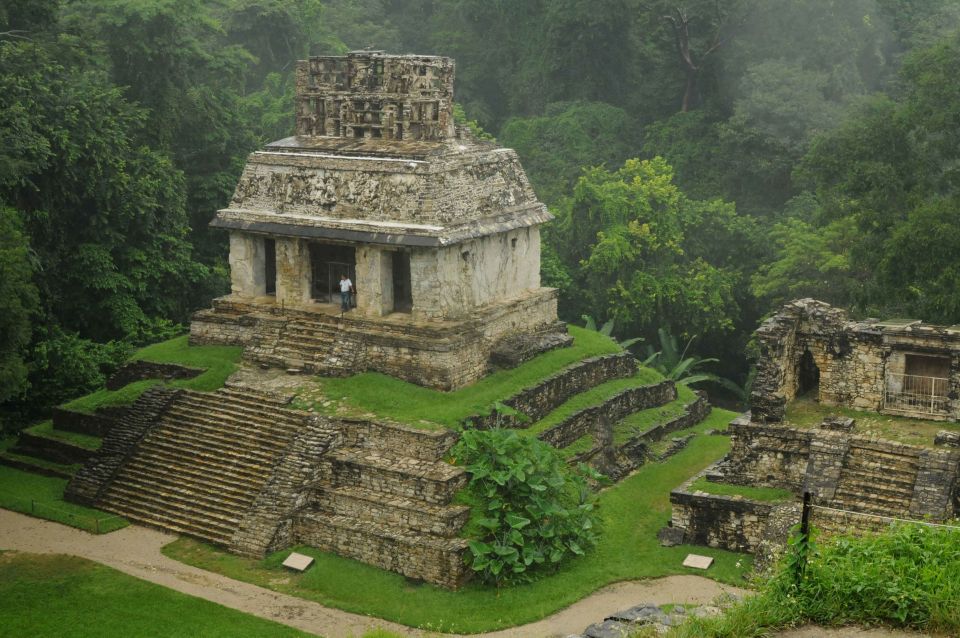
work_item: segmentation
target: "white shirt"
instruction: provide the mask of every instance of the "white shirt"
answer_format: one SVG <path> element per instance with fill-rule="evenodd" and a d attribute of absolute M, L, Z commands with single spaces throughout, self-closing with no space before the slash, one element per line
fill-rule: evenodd
<path fill-rule="evenodd" d="M 340 280 L 340 286 L 341 292 L 350 292 L 353 285 L 350 279 L 346 278 Z"/>

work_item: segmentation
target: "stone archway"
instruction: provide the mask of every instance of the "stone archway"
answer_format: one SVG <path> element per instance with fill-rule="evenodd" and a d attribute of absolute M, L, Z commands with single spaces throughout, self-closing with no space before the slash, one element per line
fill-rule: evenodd
<path fill-rule="evenodd" d="M 819 399 L 819 393 L 820 371 L 810 350 L 805 349 L 797 364 L 797 386 L 796 397 L 807 397 L 815 399 Z"/>

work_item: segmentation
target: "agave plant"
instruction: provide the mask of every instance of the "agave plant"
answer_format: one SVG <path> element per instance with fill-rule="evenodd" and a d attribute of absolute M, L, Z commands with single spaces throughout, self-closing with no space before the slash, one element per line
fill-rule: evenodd
<path fill-rule="evenodd" d="M 717 358 L 701 358 L 695 355 L 687 356 L 689 349 L 697 335 L 690 338 L 681 351 L 676 337 L 663 328 L 658 328 L 658 337 L 660 344 L 660 350 L 655 351 L 652 345 L 645 345 L 645 353 L 646 357 L 642 364 L 658 371 L 666 378 L 682 385 L 689 385 L 705 381 L 715 383 L 727 389 L 737 396 L 740 400 L 744 400 L 746 395 L 745 389 L 731 380 L 709 372 L 697 371 L 702 365 L 719 362 Z"/>

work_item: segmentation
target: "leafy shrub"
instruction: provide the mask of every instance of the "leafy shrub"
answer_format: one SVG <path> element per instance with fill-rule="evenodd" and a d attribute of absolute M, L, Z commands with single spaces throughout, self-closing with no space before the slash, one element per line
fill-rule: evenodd
<path fill-rule="evenodd" d="M 471 535 L 469 560 L 472 567 L 483 581 L 499 587 L 533 580 L 538 572 L 557 567 L 569 558 L 584 554 L 597 540 L 597 518 L 594 508 L 594 499 L 586 479 L 600 476 L 584 466 L 576 470 L 569 468 L 555 449 L 533 437 L 525 437 L 510 429 L 465 430 L 453 452 L 457 460 L 470 474 L 467 499 L 475 506 L 470 528 Z"/>
<path fill-rule="evenodd" d="M 794 542 L 775 576 L 763 585 L 759 593 L 746 599 L 719 618 L 692 620 L 670 635 L 679 638 L 737 638 L 767 635 L 767 629 L 806 623 L 829 625 L 856 624 L 866 625 L 887 624 L 960 636 L 960 530 L 912 524 L 892 526 L 881 534 L 858 537 L 838 537 L 811 549 L 806 561 L 798 554 L 804 550 L 800 544 Z M 803 575 L 797 582 L 796 575 L 799 566 Z"/>

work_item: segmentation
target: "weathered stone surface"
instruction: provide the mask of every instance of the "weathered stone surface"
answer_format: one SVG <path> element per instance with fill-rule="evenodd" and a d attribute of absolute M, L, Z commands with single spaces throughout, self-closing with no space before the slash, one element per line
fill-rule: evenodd
<path fill-rule="evenodd" d="M 672 508 L 671 524 L 673 528 L 683 529 L 685 542 L 743 552 L 753 552 L 759 545 L 767 521 L 774 504 L 737 497 L 716 495 L 689 491 L 689 482 L 670 493 Z"/>
<path fill-rule="evenodd" d="M 960 432 L 941 430 L 935 435 L 934 444 L 938 446 L 957 448 L 960 448 Z"/>
<path fill-rule="evenodd" d="M 600 623 L 591 625 L 586 628 L 583 635 L 587 638 L 626 638 L 632 633 L 632 629 L 626 624 L 612 620 L 607 620 Z"/>
<path fill-rule="evenodd" d="M 855 425 L 855 420 L 849 417 L 829 416 L 822 421 L 818 426 L 820 429 L 844 432 L 853 432 Z"/>
<path fill-rule="evenodd" d="M 918 321 L 906 322 L 849 321 L 845 312 L 813 299 L 800 299 L 784 305 L 778 313 L 764 322 L 756 332 L 760 353 L 751 399 L 752 420 L 759 423 L 782 421 L 786 404 L 804 390 L 816 391 L 820 403 L 873 411 L 885 411 L 920 418 L 957 420 L 960 415 L 960 332 L 940 326 L 927 326 Z M 887 399 L 903 390 L 900 375 L 905 374 L 907 357 L 912 355 L 937 355 L 944 359 L 949 371 L 940 399 L 934 402 L 918 399 L 905 402 L 892 402 Z"/>
<path fill-rule="evenodd" d="M 496 343 L 491 351 L 490 362 L 493 366 L 500 368 L 514 368 L 542 353 L 555 349 L 572 345 L 573 339 L 567 331 L 563 323 L 559 322 L 544 330 L 533 333 L 507 336 Z"/>
<path fill-rule="evenodd" d="M 64 441 L 35 435 L 25 431 L 20 433 L 16 444 L 11 451 L 15 453 L 45 459 L 56 463 L 67 464 L 74 464 L 83 463 L 94 455 L 93 451 Z"/>
<path fill-rule="evenodd" d="M 52 408 L 52 420 L 54 428 L 62 430 L 102 437 L 106 435 L 127 412 L 127 407 L 100 408 L 91 414 L 58 407 Z"/>
<path fill-rule="evenodd" d="M 658 539 L 661 545 L 665 547 L 671 547 L 684 544 L 686 536 L 686 529 L 670 526 L 664 526 L 658 533 Z"/>

